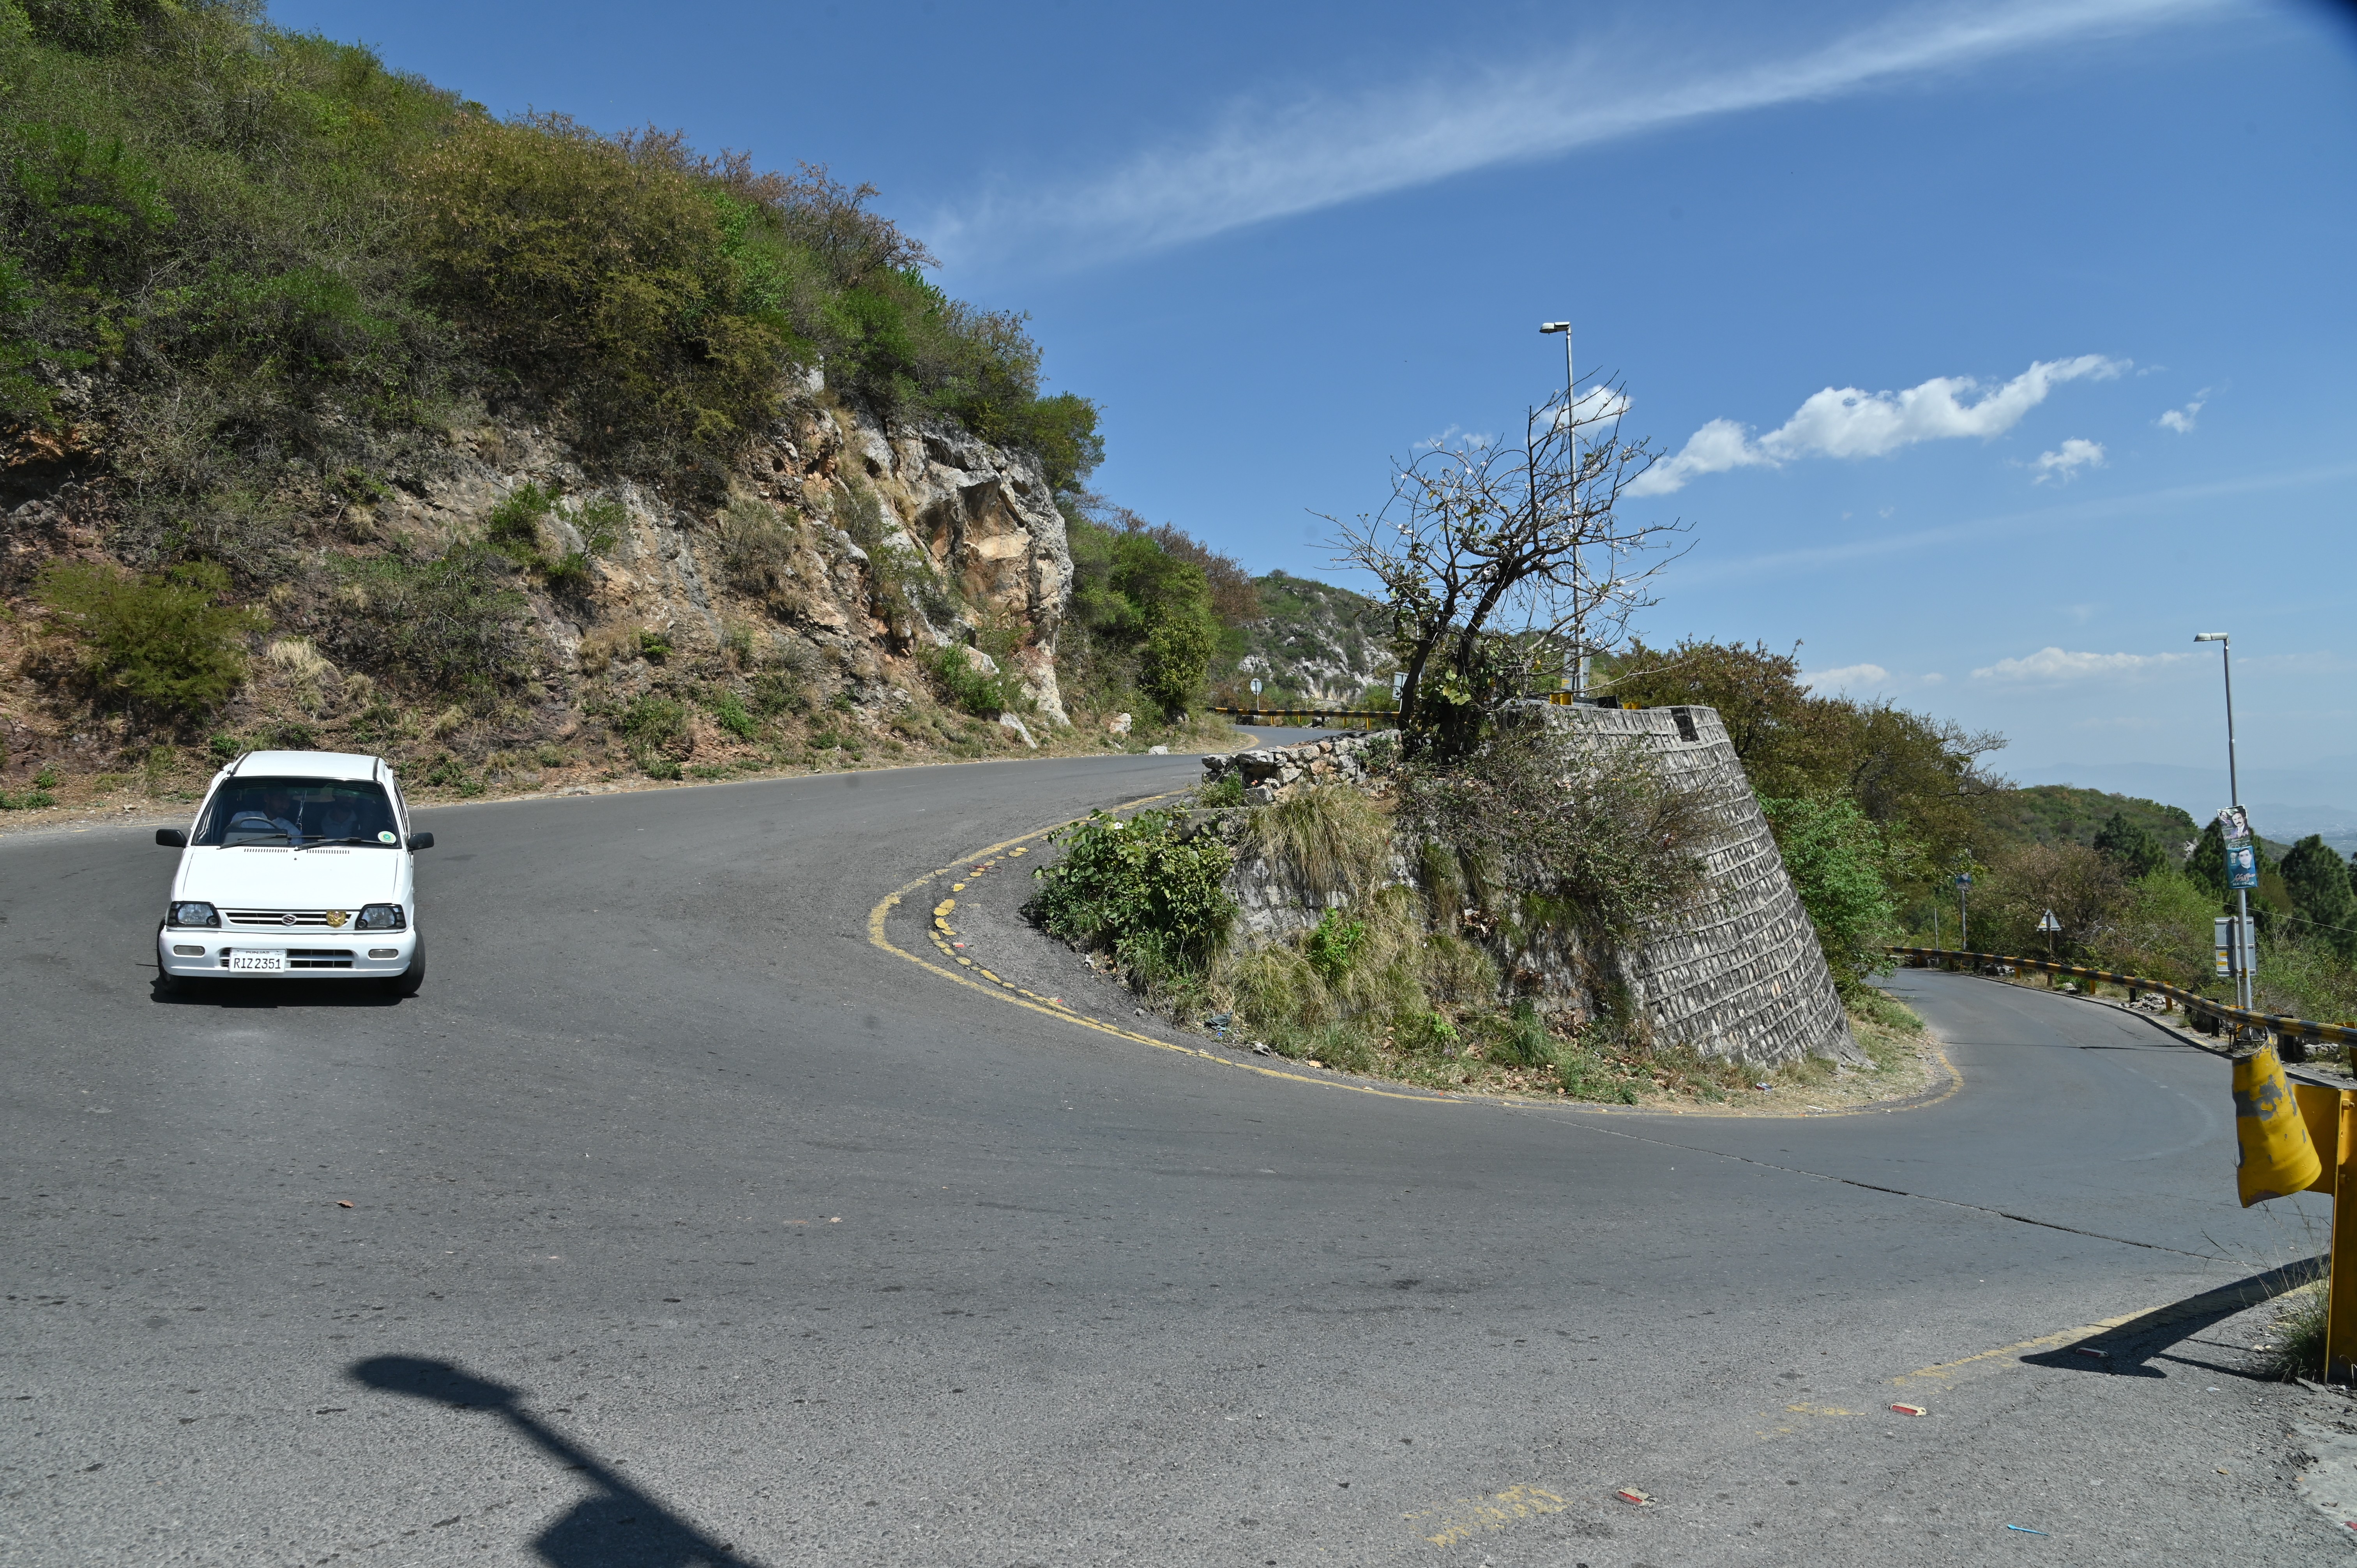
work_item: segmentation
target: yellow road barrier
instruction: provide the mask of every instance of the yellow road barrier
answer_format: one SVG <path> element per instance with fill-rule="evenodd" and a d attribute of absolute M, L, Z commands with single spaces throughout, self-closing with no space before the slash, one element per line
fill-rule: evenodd
<path fill-rule="evenodd" d="M 2231 1072 L 2238 1148 L 2237 1187 L 2244 1208 L 2315 1187 L 2324 1169 L 2274 1047 L 2265 1046 L 2252 1055 L 2235 1059 Z"/>

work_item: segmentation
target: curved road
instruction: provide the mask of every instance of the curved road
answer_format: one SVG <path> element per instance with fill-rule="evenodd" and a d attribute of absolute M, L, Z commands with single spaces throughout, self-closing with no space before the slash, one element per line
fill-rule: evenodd
<path fill-rule="evenodd" d="M 440 847 L 419 857 L 433 974 L 409 1002 L 294 986 L 183 1001 L 154 993 L 146 952 L 171 857 L 121 827 L 0 840 L 1 1560 L 42 1563 L 1975 1563 L 2033 1550 L 2072 1562 L 2295 1563 L 2350 1549 L 2290 1491 L 2285 1423 L 2311 1396 L 2252 1376 L 2269 1272 L 2321 1248 L 2319 1201 L 2235 1208 L 2224 1067 L 2117 1013 L 1955 976 L 1897 977 L 1947 1038 L 1964 1089 L 1927 1109 L 1805 1121 L 1639 1115 L 1383 1098 L 1258 1076 L 1094 1033 L 958 988 L 869 943 L 867 912 L 891 888 L 1018 832 L 1191 782 L 1192 757 L 1127 757 L 916 769 L 431 811 Z M 2071 1331 L 2177 1304 L 2096 1335 L 2083 1357 Z M 915 906 L 895 913 L 894 940 L 920 948 Z"/>

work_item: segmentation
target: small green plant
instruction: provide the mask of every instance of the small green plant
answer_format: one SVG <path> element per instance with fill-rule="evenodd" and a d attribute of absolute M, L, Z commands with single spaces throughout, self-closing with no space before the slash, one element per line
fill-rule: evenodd
<path fill-rule="evenodd" d="M 1534 1004 L 1527 998 L 1516 998 L 1492 1052 L 1494 1058 L 1527 1067 L 1544 1066 L 1555 1058 L 1554 1044 Z"/>
<path fill-rule="evenodd" d="M 741 740 L 754 739 L 759 728 L 759 721 L 745 706 L 733 690 L 723 689 L 708 705 L 722 727 Z"/>
<path fill-rule="evenodd" d="M 664 781 L 676 781 L 682 778 L 683 767 L 678 760 L 668 757 L 658 757 L 648 759 L 642 766 L 642 770 L 648 778 Z"/>
<path fill-rule="evenodd" d="M 423 780 L 427 786 L 450 789 L 465 797 L 479 796 L 485 792 L 486 785 L 469 770 L 462 760 L 447 750 L 438 754 L 424 774 Z"/>
<path fill-rule="evenodd" d="M 56 789 L 61 782 L 60 777 L 52 767 L 44 766 L 36 773 L 33 783 L 37 789 L 45 791 Z"/>
<path fill-rule="evenodd" d="M 549 587 L 554 591 L 576 594 L 586 593 L 595 582 L 589 557 L 585 552 L 567 552 L 544 563 L 544 575 Z"/>
<path fill-rule="evenodd" d="M 611 498 L 600 497 L 588 501 L 580 508 L 576 522 L 587 553 L 593 557 L 603 557 L 618 548 L 629 521 L 629 510 L 623 503 Z"/>
<path fill-rule="evenodd" d="M 485 536 L 489 543 L 522 565 L 541 564 L 541 523 L 554 509 L 555 496 L 536 483 L 528 481 L 497 502 L 487 516 Z"/>
<path fill-rule="evenodd" d="M 37 789 L 13 796 L 0 790 L 0 811 L 30 810 L 48 809 L 55 804 L 54 797 L 45 790 Z"/>
<path fill-rule="evenodd" d="M 836 712 L 848 714 L 856 711 L 856 704 L 849 690 L 838 690 L 829 701 L 827 705 Z"/>
<path fill-rule="evenodd" d="M 538 762 L 544 768 L 556 768 L 564 766 L 570 760 L 564 748 L 553 743 L 544 743 L 537 748 L 535 756 Z"/>
<path fill-rule="evenodd" d="M 1125 822 L 1098 810 L 1085 819 L 1049 836 L 1066 847 L 1060 860 L 1034 873 L 1038 885 L 1025 912 L 1051 934 L 1082 946 L 1110 950 L 1125 966 L 1154 975 L 1199 975 L 1224 944 L 1237 908 L 1222 885 L 1233 863 L 1229 849 L 1210 832 L 1182 839 L 1174 814 L 1146 811 Z"/>
<path fill-rule="evenodd" d="M 926 661 L 927 670 L 944 698 L 953 707 L 979 717 L 994 718 L 1003 712 L 1022 711 L 1031 705 L 1018 680 L 1002 666 L 996 673 L 984 673 L 963 645 L 952 643 L 934 650 Z"/>
<path fill-rule="evenodd" d="M 235 736 L 217 731 L 209 737 L 208 747 L 213 757 L 225 761 L 232 759 L 247 747 L 243 740 Z"/>
<path fill-rule="evenodd" d="M 813 705 L 805 686 L 790 671 L 766 669 L 755 674 L 751 682 L 752 704 L 755 711 L 765 715 L 774 715 L 785 713 L 808 713 Z"/>
<path fill-rule="evenodd" d="M 1304 951 L 1315 972 L 1330 986 L 1340 984 L 1369 935 L 1366 921 L 1351 918 L 1340 909 L 1329 908 L 1304 940 Z"/>
<path fill-rule="evenodd" d="M 2304 1285 L 2282 1298 L 2271 1337 L 2275 1343 L 2275 1373 L 2286 1381 L 2298 1377 L 2322 1381 L 2326 1376 L 2325 1359 L 2328 1294 L 2321 1282 Z"/>
<path fill-rule="evenodd" d="M 77 671 L 93 694 L 161 722 L 179 725 L 219 707 L 244 679 L 247 667 L 246 638 L 268 625 L 260 612 L 217 602 L 229 585 L 226 570 L 210 561 L 182 564 L 158 576 L 135 576 L 91 562 L 55 562 L 43 571 L 36 595 L 58 618 L 72 640 Z"/>
<path fill-rule="evenodd" d="M 677 749 L 689 735 L 690 716 L 686 703 L 647 693 L 632 700 L 615 725 L 640 766 L 652 777 L 676 777 L 676 764 L 670 774 L 655 772 L 660 754 Z"/>
<path fill-rule="evenodd" d="M 297 751 L 317 749 L 317 731 L 312 725 L 297 721 L 282 721 L 264 727 L 263 737 L 269 749 Z"/>
<path fill-rule="evenodd" d="M 640 654 L 650 663 L 662 664 L 673 652 L 673 645 L 667 629 L 646 628 L 640 631 L 638 639 Z"/>
<path fill-rule="evenodd" d="M 742 668 L 749 668 L 754 661 L 755 634 L 751 625 L 741 621 L 731 621 L 725 626 L 721 640 L 722 650 Z"/>
<path fill-rule="evenodd" d="M 1199 789 L 1196 798 L 1197 806 L 1206 809 L 1218 809 L 1242 806 L 1243 800 L 1243 784 L 1240 773 L 1230 774 Z"/>

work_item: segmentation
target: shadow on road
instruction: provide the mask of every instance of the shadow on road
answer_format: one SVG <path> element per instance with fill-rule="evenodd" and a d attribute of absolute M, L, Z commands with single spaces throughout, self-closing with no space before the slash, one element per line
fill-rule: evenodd
<path fill-rule="evenodd" d="M 2248 1308 L 2322 1278 L 2327 1259 L 2320 1255 L 2276 1267 L 2152 1311 L 2125 1324 L 2059 1349 L 2021 1357 L 2023 1364 L 2112 1376 L 2163 1379 L 2168 1373 L 2147 1364 L 2178 1344 Z"/>
<path fill-rule="evenodd" d="M 354 1363 L 346 1375 L 371 1389 L 417 1398 L 457 1409 L 495 1411 L 516 1432 L 587 1479 L 597 1489 L 542 1532 L 532 1543 L 539 1557 L 554 1568 L 755 1568 L 751 1560 L 737 1555 L 731 1544 L 716 1541 L 520 1406 L 520 1391 L 478 1377 L 449 1362 L 407 1356 L 383 1356 Z"/>
<path fill-rule="evenodd" d="M 272 1010 L 289 1007 L 323 1008 L 391 1008 L 404 1000 L 386 990 L 379 979 L 354 980 L 269 980 L 256 981 L 184 979 L 171 985 L 151 979 L 151 1002 L 159 1005 L 212 1007 L 226 1010 Z"/>

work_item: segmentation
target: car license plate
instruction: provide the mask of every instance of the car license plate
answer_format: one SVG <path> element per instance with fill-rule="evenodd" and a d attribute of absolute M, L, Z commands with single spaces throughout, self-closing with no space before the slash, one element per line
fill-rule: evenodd
<path fill-rule="evenodd" d="M 264 951 L 236 950 L 231 953 L 230 966 L 231 972 L 284 972 L 286 966 L 286 955 L 283 950 Z"/>

